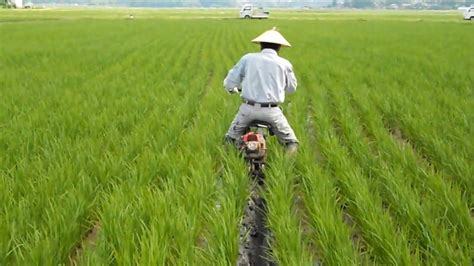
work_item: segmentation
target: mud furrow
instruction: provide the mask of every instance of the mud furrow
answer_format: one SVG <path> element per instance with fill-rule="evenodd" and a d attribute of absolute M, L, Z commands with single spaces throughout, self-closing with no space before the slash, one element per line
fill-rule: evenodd
<path fill-rule="evenodd" d="M 271 232 L 267 225 L 267 214 L 268 210 L 265 199 L 261 195 L 264 188 L 264 178 L 263 173 L 258 173 L 262 176 L 253 177 L 250 173 L 249 175 L 252 180 L 250 191 L 250 195 L 245 208 L 240 227 L 239 248 L 239 256 L 237 260 L 237 266 L 270 265 L 276 265 L 273 259 L 269 256 L 271 252 L 269 244 L 271 240 Z"/>
<path fill-rule="evenodd" d="M 70 255 L 69 256 L 69 266 L 77 266 L 84 252 L 84 250 L 95 247 L 99 231 L 100 231 L 101 227 L 99 221 L 95 221 L 89 229 L 83 236 L 81 239 L 75 246 L 72 250 Z"/>

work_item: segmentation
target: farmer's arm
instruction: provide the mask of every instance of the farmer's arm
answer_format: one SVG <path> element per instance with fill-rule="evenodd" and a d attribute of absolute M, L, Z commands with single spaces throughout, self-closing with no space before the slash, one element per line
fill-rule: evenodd
<path fill-rule="evenodd" d="M 245 75 L 245 60 L 246 62 L 245 55 L 228 73 L 225 79 L 224 80 L 224 87 L 227 91 L 231 91 L 235 88 L 240 88 L 241 86 L 242 81 Z"/>
<path fill-rule="evenodd" d="M 291 64 L 289 63 L 287 68 L 285 72 L 286 80 L 286 87 L 285 89 L 286 93 L 292 93 L 296 91 L 297 85 L 297 80 L 293 71 L 293 68 Z"/>

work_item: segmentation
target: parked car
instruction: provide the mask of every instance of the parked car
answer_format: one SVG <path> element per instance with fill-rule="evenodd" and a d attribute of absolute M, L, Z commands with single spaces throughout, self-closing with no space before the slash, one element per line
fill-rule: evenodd
<path fill-rule="evenodd" d="M 24 4 L 23 8 L 28 9 L 34 8 L 34 4 L 32 2 L 28 2 Z"/>
<path fill-rule="evenodd" d="M 262 7 L 256 7 L 251 4 L 246 4 L 241 8 L 240 13 L 240 18 L 251 19 L 265 19 L 269 18 L 269 12 Z"/>
<path fill-rule="evenodd" d="M 473 20 L 474 18 L 474 8 L 472 7 L 464 11 L 464 19 L 467 20 Z"/>

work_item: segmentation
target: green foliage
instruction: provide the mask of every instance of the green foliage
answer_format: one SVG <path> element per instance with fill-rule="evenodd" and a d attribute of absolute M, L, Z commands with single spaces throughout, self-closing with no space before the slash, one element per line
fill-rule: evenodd
<path fill-rule="evenodd" d="M 234 265 L 238 255 L 239 224 L 248 194 L 249 180 L 245 163 L 237 152 L 222 150 L 223 136 L 241 101 L 222 90 L 222 78 L 242 54 L 259 49 L 248 40 L 276 25 L 294 46 L 280 53 L 292 62 L 299 81 L 298 92 L 288 97 L 283 107 L 301 142 L 297 160 L 288 159 L 274 138 L 269 141 L 266 197 L 269 210 L 269 226 L 273 233 L 272 254 L 281 265 L 417 264 L 466 265 L 470 263 L 474 228 L 470 212 L 473 208 L 473 175 L 472 102 L 474 67 L 472 25 L 455 13 L 435 13 L 373 12 L 349 13 L 275 11 L 273 20 L 261 21 L 236 20 L 236 10 L 56 10 L 37 12 L 2 10 L 0 16 L 0 178 L 0 265 L 51 265 L 75 263 L 79 265 Z"/>

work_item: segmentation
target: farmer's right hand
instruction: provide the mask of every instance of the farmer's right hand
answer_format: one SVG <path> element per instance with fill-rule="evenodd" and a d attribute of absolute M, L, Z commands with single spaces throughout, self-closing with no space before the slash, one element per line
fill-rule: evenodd
<path fill-rule="evenodd" d="M 231 94 L 238 93 L 239 91 L 237 87 L 235 87 L 229 90 L 227 91 Z"/>

